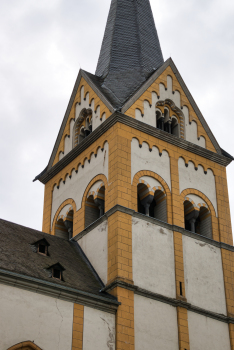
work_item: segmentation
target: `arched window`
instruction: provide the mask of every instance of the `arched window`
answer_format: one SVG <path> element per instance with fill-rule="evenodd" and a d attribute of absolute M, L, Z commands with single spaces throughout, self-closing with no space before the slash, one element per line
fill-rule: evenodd
<path fill-rule="evenodd" d="M 164 117 L 162 115 L 161 111 L 157 110 L 156 113 L 156 127 L 161 130 L 164 130 Z"/>
<path fill-rule="evenodd" d="M 194 206 L 190 201 L 186 200 L 184 203 L 184 211 L 185 225 L 185 229 L 190 231 L 201 235 L 208 238 L 212 239 L 212 225 L 211 214 L 208 208 L 204 205 L 199 208 Z"/>
<path fill-rule="evenodd" d="M 75 147 L 83 141 L 92 131 L 92 110 L 90 109 L 83 109 L 76 121 L 74 125 L 73 132 L 73 147 Z"/>
<path fill-rule="evenodd" d="M 34 343 L 30 341 L 24 341 L 26 342 L 22 342 L 11 347 L 6 350 L 41 350 L 41 348 L 40 348 Z"/>
<path fill-rule="evenodd" d="M 85 227 L 87 227 L 90 225 L 99 218 L 104 215 L 105 211 L 105 188 L 106 187 L 102 186 L 95 192 L 89 192 L 85 205 Z"/>
<path fill-rule="evenodd" d="M 167 207 L 166 196 L 164 192 L 164 191 L 157 189 L 155 191 L 148 187 L 147 186 L 146 184 L 140 183 L 137 188 L 138 202 L 138 212 L 165 222 L 167 222 Z"/>
<path fill-rule="evenodd" d="M 68 214 L 67 214 L 65 218 L 59 218 L 55 225 L 55 236 L 62 238 L 66 240 L 70 240 L 73 236 L 73 210 L 70 210 Z"/>

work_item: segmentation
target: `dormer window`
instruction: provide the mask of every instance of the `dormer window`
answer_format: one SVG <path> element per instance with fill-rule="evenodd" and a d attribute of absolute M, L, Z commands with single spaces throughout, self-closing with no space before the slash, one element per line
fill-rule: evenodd
<path fill-rule="evenodd" d="M 59 263 L 57 263 L 51 266 L 47 269 L 50 273 L 50 277 L 57 279 L 61 281 L 64 281 L 63 276 L 63 271 L 65 271 L 64 267 Z"/>
<path fill-rule="evenodd" d="M 49 255 L 48 248 L 50 245 L 45 238 L 42 239 L 36 242 L 31 244 L 31 245 L 33 252 L 46 256 L 48 256 Z"/>
<path fill-rule="evenodd" d="M 52 277 L 55 278 L 60 279 L 61 281 L 62 274 L 61 270 L 57 268 L 53 268 L 52 273 Z"/>
<path fill-rule="evenodd" d="M 48 247 L 46 245 L 42 244 L 38 244 L 38 253 L 45 255 L 47 255 Z"/>

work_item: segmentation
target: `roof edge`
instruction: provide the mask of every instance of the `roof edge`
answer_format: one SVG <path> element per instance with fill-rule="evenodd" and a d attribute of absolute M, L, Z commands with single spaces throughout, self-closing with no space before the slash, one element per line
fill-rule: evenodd
<path fill-rule="evenodd" d="M 62 138 L 65 127 L 71 111 L 80 82 L 82 77 L 83 77 L 98 96 L 102 101 L 110 110 L 113 113 L 115 110 L 111 103 L 107 100 L 107 99 L 93 83 L 89 78 L 85 72 L 84 70 L 80 69 L 77 78 L 75 82 L 69 102 L 66 111 L 61 125 L 57 137 L 54 147 L 47 166 L 47 169 L 52 167 L 53 162 L 55 158 L 58 148 Z M 35 178 L 35 182 L 38 178 L 40 174 Z"/>
<path fill-rule="evenodd" d="M 162 66 L 150 77 L 132 97 L 123 105 L 122 109 L 122 113 L 125 113 L 141 96 L 145 91 L 146 89 L 150 87 L 155 80 L 162 74 L 165 69 L 169 66 L 171 67 L 187 97 L 199 119 L 206 132 L 210 139 L 218 154 L 222 155 L 221 149 L 217 141 L 209 127 L 207 123 L 195 101 L 183 79 L 173 61 L 172 58 L 168 58 Z"/>

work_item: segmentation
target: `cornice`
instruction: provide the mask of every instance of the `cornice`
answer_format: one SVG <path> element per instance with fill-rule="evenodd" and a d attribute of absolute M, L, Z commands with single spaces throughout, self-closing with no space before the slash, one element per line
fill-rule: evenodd
<path fill-rule="evenodd" d="M 167 229 L 174 232 L 178 232 L 184 235 L 189 237 L 203 242 L 207 244 L 212 245 L 218 248 L 223 249 L 234 252 L 234 246 L 229 245 L 222 242 L 219 242 L 209 238 L 200 235 L 184 229 L 184 228 L 174 225 L 169 224 L 160 220 L 150 217 L 123 206 L 119 205 L 115 205 L 100 218 L 90 225 L 77 235 L 70 240 L 74 241 L 78 241 L 87 234 L 102 223 L 106 221 L 109 217 L 118 211 L 132 216 L 151 223 L 156 225 Z"/>
<path fill-rule="evenodd" d="M 144 123 L 136 120 L 126 115 L 119 112 L 115 112 L 95 130 L 86 138 L 66 155 L 57 163 L 53 167 L 49 169 L 47 168 L 46 172 L 41 175 L 39 179 L 44 185 L 50 180 L 78 156 L 83 152 L 96 141 L 106 132 L 117 123 L 125 125 L 161 140 L 192 153 L 200 156 L 215 162 L 223 166 L 227 166 L 232 161 L 231 159 L 208 150 L 204 148 L 182 139 Z"/>
<path fill-rule="evenodd" d="M 6 270 L 0 269 L 0 283 L 8 285 L 33 292 L 38 293 L 59 299 L 67 301 L 84 305 L 90 307 L 98 309 L 111 313 L 115 313 L 117 309 L 120 304 L 117 300 L 112 300 L 103 296 L 98 296 L 94 294 L 63 286 L 57 285 L 53 283 L 23 275 L 12 272 Z"/>
<path fill-rule="evenodd" d="M 212 312 L 206 309 L 200 308 L 191 304 L 186 301 L 174 298 L 172 298 L 159 294 L 155 293 L 131 284 L 124 282 L 125 281 L 116 280 L 101 290 L 104 292 L 109 292 L 115 288 L 118 287 L 124 288 L 132 291 L 137 295 L 143 296 L 143 297 L 162 302 L 170 305 L 174 307 L 181 307 L 185 308 L 189 311 L 197 313 L 206 317 L 207 317 L 226 323 L 230 324 L 228 323 L 234 324 L 234 318 L 225 315 Z"/>

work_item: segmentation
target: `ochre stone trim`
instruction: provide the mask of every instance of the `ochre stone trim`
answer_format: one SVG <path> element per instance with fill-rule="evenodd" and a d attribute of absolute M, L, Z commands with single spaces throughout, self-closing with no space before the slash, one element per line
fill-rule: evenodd
<path fill-rule="evenodd" d="M 53 220 L 51 232 L 52 235 L 55 235 L 55 227 L 56 223 L 58 220 L 58 216 L 61 211 L 66 205 L 70 204 L 72 206 L 73 210 L 73 224 L 76 220 L 76 213 L 77 213 L 76 209 L 76 205 L 74 200 L 70 198 L 66 200 L 60 205 L 60 206 L 56 212 L 54 217 Z"/>
<path fill-rule="evenodd" d="M 70 135 L 70 124 L 73 118 L 75 121 L 76 105 L 81 102 L 81 90 L 83 86 L 84 88 L 84 94 L 85 98 L 87 98 L 87 94 L 89 94 L 89 105 L 94 99 L 94 110 L 95 112 L 98 106 L 100 107 L 100 117 L 101 119 L 104 113 L 106 114 L 106 120 L 111 114 L 111 112 L 93 90 L 82 76 L 80 83 L 76 96 L 72 105 L 72 107 L 67 121 L 66 124 L 60 144 L 57 150 L 55 158 L 53 164 L 54 166 L 59 160 L 59 153 L 64 152 L 65 144 L 65 140 L 66 136 L 68 136 L 72 137 L 72 135 Z"/>
<path fill-rule="evenodd" d="M 165 192 L 167 200 L 167 220 L 169 224 L 172 224 L 172 212 L 171 193 L 169 187 L 162 177 L 155 173 L 151 171 L 147 170 L 142 170 L 135 174 L 132 183 L 132 205 L 131 209 L 135 210 L 137 213 L 138 208 L 137 207 L 137 186 L 141 177 L 145 176 L 149 176 L 157 180 L 162 186 Z"/>
<path fill-rule="evenodd" d="M 188 310 L 182 307 L 177 307 L 177 313 L 178 325 L 179 343 L 179 350 L 190 350 L 189 334 L 188 319 Z"/>
<path fill-rule="evenodd" d="M 89 193 L 91 188 L 96 182 L 101 180 L 103 182 L 105 189 L 105 211 L 109 210 L 109 205 L 108 186 L 108 182 L 106 176 L 102 174 L 99 174 L 93 178 L 87 186 L 84 192 L 82 199 L 81 205 L 81 209 L 77 211 L 77 216 L 78 220 L 75 222 L 75 226 L 73 226 L 73 236 L 76 236 L 77 234 L 85 229 L 85 204 Z"/>
<path fill-rule="evenodd" d="M 214 240 L 220 242 L 220 238 L 218 222 L 218 217 L 216 217 L 215 209 L 214 209 L 213 205 L 209 199 L 201 192 L 197 190 L 190 188 L 183 191 L 182 192 L 180 196 L 180 204 L 181 212 L 184 213 L 183 207 L 183 203 L 184 203 L 186 197 L 189 197 L 189 194 L 193 194 L 198 196 L 202 198 L 206 204 L 211 214 L 212 226 L 212 235 Z M 184 216 L 183 219 L 184 221 Z"/>
<path fill-rule="evenodd" d="M 43 350 L 37 346 L 37 345 L 30 341 L 24 341 L 26 342 L 22 342 L 11 347 L 6 350 Z"/>
<path fill-rule="evenodd" d="M 121 304 L 118 308 L 116 315 L 116 350 L 134 350 L 135 346 L 135 342 L 134 319 L 134 292 L 121 287 L 117 287 L 110 292 L 110 293 L 116 297 Z"/>
<path fill-rule="evenodd" d="M 73 329 L 72 346 L 72 350 L 82 350 L 83 348 L 83 339 L 84 319 L 84 305 L 74 304 Z"/>
<path fill-rule="evenodd" d="M 132 278 L 133 273 L 132 272 L 132 216 L 122 212 L 118 211 L 108 217 L 108 284 L 112 283 L 116 279 L 124 281 L 128 283 L 133 283 Z"/>
<path fill-rule="evenodd" d="M 134 103 L 126 110 L 125 105 L 123 108 L 123 113 L 127 114 L 133 118 L 135 118 L 135 110 L 137 109 L 144 110 L 144 100 L 149 100 L 152 106 L 152 93 L 155 91 L 158 97 L 160 94 L 159 84 L 163 84 L 167 89 L 167 76 L 170 76 L 172 79 L 172 90 L 180 92 L 181 103 L 181 107 L 187 107 L 189 112 L 189 122 L 195 121 L 197 124 L 197 137 L 202 136 L 206 138 L 206 145 L 207 149 L 213 152 L 217 152 L 207 133 L 197 115 L 187 96 L 173 71 L 171 67 L 167 66 L 166 68 L 156 80 L 152 82 L 152 83 Z"/>

